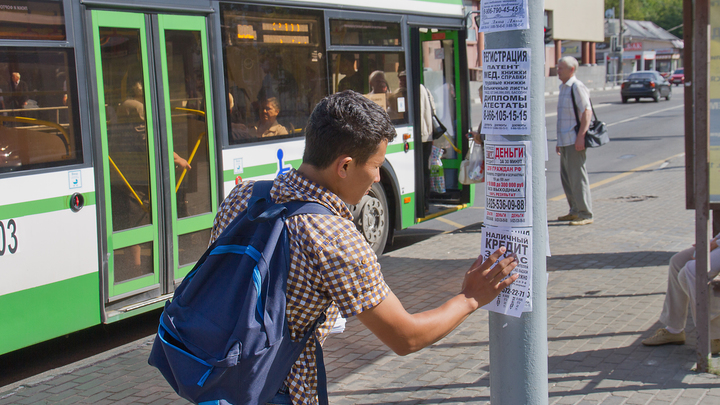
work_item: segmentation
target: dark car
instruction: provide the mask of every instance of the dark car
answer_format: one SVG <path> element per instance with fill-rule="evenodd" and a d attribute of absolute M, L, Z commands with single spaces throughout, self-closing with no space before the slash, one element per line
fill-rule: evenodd
<path fill-rule="evenodd" d="M 671 76 L 670 75 L 669 82 L 672 84 L 678 85 L 678 86 L 684 83 L 684 68 L 680 68 L 675 70 Z"/>
<path fill-rule="evenodd" d="M 621 86 L 621 97 L 623 103 L 627 103 L 628 99 L 633 98 L 638 101 L 642 98 L 651 98 L 657 103 L 661 97 L 666 97 L 666 100 L 670 100 L 672 93 L 671 85 L 656 71 L 642 71 L 640 72 L 631 73 Z"/>

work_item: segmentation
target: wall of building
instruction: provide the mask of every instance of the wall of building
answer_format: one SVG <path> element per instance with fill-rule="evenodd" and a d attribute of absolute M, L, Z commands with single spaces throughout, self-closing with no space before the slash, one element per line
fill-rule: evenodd
<path fill-rule="evenodd" d="M 591 90 L 598 90 L 605 89 L 613 85 L 610 83 L 606 83 L 605 76 L 605 66 L 591 66 L 587 65 L 585 66 L 579 66 L 575 76 L 581 81 Z M 545 92 L 551 94 L 557 94 L 559 91 L 559 87 L 561 83 L 557 76 L 545 77 Z"/>
<path fill-rule="evenodd" d="M 554 39 L 599 42 L 604 42 L 604 0 L 545 0 L 545 10 L 551 12 L 551 20 L 550 25 Z"/>

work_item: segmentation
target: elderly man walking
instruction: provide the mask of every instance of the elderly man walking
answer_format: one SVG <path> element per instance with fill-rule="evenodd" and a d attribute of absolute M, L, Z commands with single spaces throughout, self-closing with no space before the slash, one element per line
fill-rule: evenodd
<path fill-rule="evenodd" d="M 574 57 L 566 56 L 558 60 L 557 71 L 558 76 L 561 81 L 557 110 L 557 142 L 556 151 L 561 159 L 561 181 L 570 209 L 568 214 L 557 218 L 561 221 L 570 221 L 569 225 L 587 225 L 593 223 L 591 196 L 587 171 L 585 165 L 586 158 L 585 135 L 590 125 L 592 112 L 588 88 L 574 76 L 578 66 L 578 62 Z M 576 118 L 573 102 L 573 94 L 577 114 Z"/>

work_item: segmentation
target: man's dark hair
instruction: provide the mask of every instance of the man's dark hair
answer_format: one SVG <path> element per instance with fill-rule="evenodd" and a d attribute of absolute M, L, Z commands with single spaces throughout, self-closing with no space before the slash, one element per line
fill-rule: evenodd
<path fill-rule="evenodd" d="M 365 163 L 376 151 L 382 140 L 392 141 L 397 134 L 387 113 L 377 104 L 357 92 L 349 90 L 327 96 L 317 104 L 310 117 L 306 129 L 306 141 L 303 162 L 321 169 L 327 168 L 337 157 L 344 155 L 350 156 L 359 163 Z"/>

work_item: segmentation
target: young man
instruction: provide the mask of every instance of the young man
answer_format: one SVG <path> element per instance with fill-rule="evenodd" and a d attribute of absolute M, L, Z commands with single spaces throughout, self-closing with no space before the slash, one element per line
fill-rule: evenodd
<path fill-rule="evenodd" d="M 347 204 L 356 205 L 376 181 L 380 182 L 380 168 L 383 164 L 388 143 L 394 139 L 396 132 L 386 112 L 378 105 L 358 93 L 348 90 L 325 98 L 317 105 L 310 118 L 306 130 L 306 147 L 301 166 L 275 179 L 271 192 L 274 202 L 282 203 L 293 200 L 316 201 L 328 207 L 335 215 L 299 215 L 288 218 L 291 262 L 287 285 L 287 304 L 286 315 L 293 339 L 299 340 L 323 311 L 327 314 L 327 321 L 320 330 L 320 341 L 324 340 L 339 314 L 347 318 L 355 316 L 397 354 L 405 355 L 421 349 L 439 340 L 450 332 L 475 310 L 489 302 L 516 279 L 517 274 L 501 281 L 516 265 L 512 256 L 497 262 L 505 250 L 497 250 L 485 263 L 479 257 L 467 272 L 460 292 L 437 309 L 409 315 L 384 281 L 376 255 L 355 227 Z M 317 383 L 314 340 L 310 339 L 306 348 L 294 365 L 274 403 L 315 404 Z M 253 182 L 245 182 L 238 185 L 222 203 L 213 228 L 212 243 L 239 212 L 245 209 L 251 194 Z"/>
<path fill-rule="evenodd" d="M 592 113 L 588 88 L 574 76 L 578 67 L 578 61 L 572 56 L 564 56 L 558 61 L 557 70 L 558 77 L 562 82 L 560 89 L 557 108 L 557 141 L 556 152 L 561 158 L 561 181 L 570 209 L 569 213 L 557 219 L 561 221 L 570 221 L 569 225 L 587 225 L 593 223 L 593 218 L 591 196 L 587 171 L 585 164 L 586 159 L 585 136 L 590 124 Z M 572 91 L 574 93 L 578 116 L 576 120 L 573 104 Z"/>

